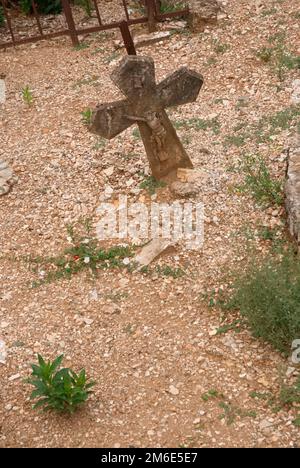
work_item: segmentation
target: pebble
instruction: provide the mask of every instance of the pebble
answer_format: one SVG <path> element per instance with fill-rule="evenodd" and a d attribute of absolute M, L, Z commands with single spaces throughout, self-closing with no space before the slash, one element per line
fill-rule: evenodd
<path fill-rule="evenodd" d="M 20 374 L 18 373 L 16 374 L 15 374 L 9 377 L 8 380 L 11 381 L 18 380 L 16 379 L 20 378 Z"/>
<path fill-rule="evenodd" d="M 177 389 L 174 385 L 170 385 L 169 390 L 170 393 L 175 396 L 179 394 L 179 392 L 178 387 Z"/>

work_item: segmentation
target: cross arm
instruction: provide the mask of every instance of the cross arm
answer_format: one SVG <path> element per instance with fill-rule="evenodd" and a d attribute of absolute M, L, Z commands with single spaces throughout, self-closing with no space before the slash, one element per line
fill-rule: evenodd
<path fill-rule="evenodd" d="M 126 114 L 130 112 L 128 108 L 128 103 L 127 100 L 117 101 L 105 104 L 99 104 L 93 112 L 91 125 L 90 126 L 90 130 L 95 133 L 107 139 L 111 139 L 123 131 L 127 128 L 133 123 L 131 119 L 126 118 Z"/>
<path fill-rule="evenodd" d="M 195 101 L 202 86 L 203 82 L 203 77 L 198 73 L 185 67 L 182 67 L 176 71 L 158 84 L 157 91 L 163 106 L 164 107 L 176 106 L 182 104 Z"/>

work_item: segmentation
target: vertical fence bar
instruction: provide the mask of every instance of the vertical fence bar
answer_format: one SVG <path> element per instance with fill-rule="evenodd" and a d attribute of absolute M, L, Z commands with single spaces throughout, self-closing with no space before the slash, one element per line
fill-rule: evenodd
<path fill-rule="evenodd" d="M 79 45 L 79 42 L 77 33 L 73 17 L 72 12 L 70 5 L 69 0 L 61 0 L 66 20 L 68 27 L 69 33 L 74 47 Z"/>
<path fill-rule="evenodd" d="M 129 21 L 130 17 L 129 19 L 129 15 L 127 7 L 126 0 L 122 0 L 122 2 L 123 4 L 126 17 L 126 20 Z"/>
<path fill-rule="evenodd" d="M 146 0 L 146 5 L 148 20 L 148 28 L 149 32 L 154 32 L 156 29 L 156 7 L 155 0 Z"/>
<path fill-rule="evenodd" d="M 43 36 L 43 32 L 40 21 L 39 15 L 37 10 L 36 5 L 34 0 L 31 0 L 31 2 L 34 14 L 37 24 L 40 35 Z"/>
<path fill-rule="evenodd" d="M 16 43 L 13 31 L 12 29 L 10 17 L 8 13 L 5 5 L 4 0 L 1 0 L 2 7 L 3 9 L 4 15 L 6 19 L 8 27 L 12 40 L 14 47 L 16 44 Z"/>
<path fill-rule="evenodd" d="M 134 44 L 128 25 L 128 24 L 125 20 L 121 22 L 119 26 L 126 50 L 128 55 L 137 55 L 136 52 Z"/>
<path fill-rule="evenodd" d="M 93 1 L 95 8 L 98 21 L 100 26 L 102 25 L 102 21 L 101 19 L 99 10 L 97 0 L 93 0 Z"/>

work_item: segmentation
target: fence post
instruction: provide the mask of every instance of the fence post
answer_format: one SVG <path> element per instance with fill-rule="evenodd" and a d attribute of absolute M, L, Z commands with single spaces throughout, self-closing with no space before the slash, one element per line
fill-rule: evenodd
<path fill-rule="evenodd" d="M 128 24 L 125 20 L 121 22 L 120 22 L 119 26 L 123 41 L 128 55 L 137 55 L 136 52 L 134 44 L 128 25 Z"/>
<path fill-rule="evenodd" d="M 148 22 L 148 30 L 149 32 L 153 32 L 156 31 L 156 7 L 155 0 L 145 0 L 147 10 Z"/>
<path fill-rule="evenodd" d="M 70 5 L 69 0 L 61 0 L 68 28 L 72 42 L 72 43 L 74 47 L 79 45 L 79 42 L 77 33 L 72 13 Z"/>

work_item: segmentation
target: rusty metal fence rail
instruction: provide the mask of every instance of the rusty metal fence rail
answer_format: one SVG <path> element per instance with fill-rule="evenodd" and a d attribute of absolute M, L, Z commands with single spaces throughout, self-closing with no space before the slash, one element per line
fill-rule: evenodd
<path fill-rule="evenodd" d="M 69 0 L 61 0 L 63 13 L 65 18 L 66 27 L 57 31 L 51 32 L 46 32 L 43 28 L 40 15 L 35 1 L 31 0 L 32 14 L 35 20 L 35 26 L 39 33 L 26 37 L 18 38 L 16 29 L 14 29 L 10 9 L 7 5 L 7 0 L 0 0 L 0 8 L 2 5 L 3 13 L 10 38 L 8 41 L 0 42 L 0 49 L 38 41 L 68 35 L 71 39 L 73 46 L 77 46 L 80 44 L 79 39 L 80 35 L 102 31 L 112 29 L 119 29 L 121 33 L 128 54 L 136 54 L 134 44 L 130 33 L 129 26 L 135 24 L 148 24 L 149 31 L 155 30 L 155 24 L 165 19 L 184 16 L 188 13 L 188 8 L 183 9 L 162 14 L 158 11 L 156 0 L 144 0 L 146 15 L 136 18 L 131 18 L 126 0 L 121 0 L 125 16 L 123 20 L 106 23 L 102 20 L 97 0 L 91 0 L 95 9 L 98 25 L 84 28 L 77 28 L 75 22 L 71 6 Z"/>

